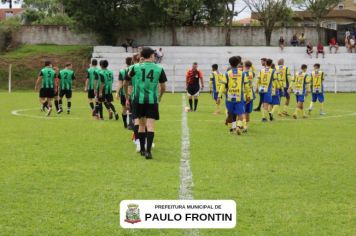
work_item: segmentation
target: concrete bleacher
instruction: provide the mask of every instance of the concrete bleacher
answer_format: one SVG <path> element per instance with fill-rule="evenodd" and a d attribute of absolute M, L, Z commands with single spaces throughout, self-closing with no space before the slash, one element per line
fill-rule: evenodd
<path fill-rule="evenodd" d="M 279 58 L 284 58 L 286 65 L 290 67 L 292 73 L 297 71 L 301 64 L 307 64 L 310 71 L 313 67 L 313 64 L 320 63 L 323 71 L 326 73 L 325 88 L 326 91 L 349 92 L 356 91 L 356 53 L 347 53 L 345 48 L 340 48 L 338 54 L 329 54 L 327 46 L 325 58 L 320 55 L 316 59 L 314 54 L 311 59 L 306 53 L 304 47 L 286 47 L 282 53 L 278 47 L 163 47 L 164 57 L 161 64 L 164 68 L 168 78 L 167 90 L 177 92 L 185 90 L 185 74 L 187 69 L 190 68 L 193 62 L 197 62 L 204 75 L 206 86 L 205 90 L 208 89 L 208 81 L 211 65 L 215 63 L 219 65 L 221 71 L 225 71 L 228 66 L 228 57 L 240 55 L 245 60 L 251 60 L 258 70 L 261 68 L 260 63 L 260 57 L 272 58 L 276 63 Z M 109 60 L 110 68 L 114 71 L 116 79 L 120 69 L 124 67 L 125 58 L 132 55 L 132 52 L 126 53 L 123 47 L 95 46 L 92 57 L 99 60 L 105 59 Z M 153 47 L 157 49 L 160 47 Z"/>

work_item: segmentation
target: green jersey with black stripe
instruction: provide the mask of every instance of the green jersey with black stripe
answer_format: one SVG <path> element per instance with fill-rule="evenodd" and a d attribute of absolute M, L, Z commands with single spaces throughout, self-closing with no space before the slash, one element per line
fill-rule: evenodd
<path fill-rule="evenodd" d="M 124 69 L 121 69 L 119 73 L 119 77 L 118 80 L 123 82 L 128 72 L 128 68 Z M 124 96 L 126 95 L 125 92 L 124 88 L 122 86 L 119 92 L 120 96 Z"/>
<path fill-rule="evenodd" d="M 135 89 L 135 81 L 131 79 L 128 77 L 124 77 L 127 78 L 128 78 L 131 80 L 132 84 L 132 92 L 130 96 L 130 100 L 133 102 L 134 101 Z M 128 72 L 129 74 L 132 70 L 133 72 L 133 70 L 135 66 L 139 66 L 139 64 L 134 64 L 136 65 L 132 65 L 128 68 Z"/>
<path fill-rule="evenodd" d="M 55 70 L 53 68 L 49 67 L 44 67 L 40 72 L 39 76 L 43 77 L 42 78 L 42 81 L 41 88 L 54 88 L 54 81 L 56 74 Z"/>
<path fill-rule="evenodd" d="M 88 90 L 94 90 L 94 81 L 97 79 L 99 70 L 97 67 L 91 67 L 87 70 L 88 86 Z"/>
<path fill-rule="evenodd" d="M 132 81 L 134 89 L 133 94 L 134 92 L 134 102 L 140 104 L 158 104 L 159 100 L 159 84 L 167 81 L 166 75 L 163 68 L 159 65 L 152 62 L 144 62 L 144 63 L 136 65 L 133 69 L 130 75 L 132 76 Z"/>
<path fill-rule="evenodd" d="M 75 79 L 74 71 L 70 69 L 64 69 L 59 72 L 60 85 L 60 89 L 63 90 L 71 90 L 72 88 L 72 84 Z"/>
<path fill-rule="evenodd" d="M 103 83 L 104 83 L 103 92 L 102 90 L 103 94 L 111 94 L 112 92 L 112 88 L 114 75 L 112 70 L 104 69 L 105 70 L 101 70 L 99 74 L 100 78 L 100 82 Z"/>

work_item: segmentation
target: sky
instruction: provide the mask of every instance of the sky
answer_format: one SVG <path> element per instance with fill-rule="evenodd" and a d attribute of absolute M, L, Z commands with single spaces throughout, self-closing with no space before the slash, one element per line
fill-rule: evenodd
<path fill-rule="evenodd" d="M 20 8 L 21 6 L 21 2 L 22 4 L 23 0 L 19 0 L 19 4 L 15 4 L 14 2 L 13 7 L 14 8 Z M 9 7 L 9 3 L 2 4 L 0 1 L 0 8 L 8 8 Z"/>

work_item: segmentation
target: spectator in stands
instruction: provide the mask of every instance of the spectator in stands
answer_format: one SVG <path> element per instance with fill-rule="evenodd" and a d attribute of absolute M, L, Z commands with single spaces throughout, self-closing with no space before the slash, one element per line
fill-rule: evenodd
<path fill-rule="evenodd" d="M 163 52 L 162 48 L 159 48 L 158 52 L 157 50 L 156 53 L 156 63 L 161 63 L 163 56 Z"/>
<path fill-rule="evenodd" d="M 299 38 L 299 44 L 300 46 L 304 46 L 305 44 L 305 37 L 303 32 Z"/>
<path fill-rule="evenodd" d="M 350 39 L 350 52 L 352 53 L 354 50 L 356 53 L 356 44 L 355 46 L 356 42 L 356 39 L 354 38 L 356 38 L 354 34 Z"/>
<path fill-rule="evenodd" d="M 339 46 L 337 42 L 336 41 L 335 37 L 334 37 L 330 39 L 329 44 L 329 49 L 331 54 L 332 52 L 332 48 L 335 48 L 335 54 L 337 53 Z"/>
<path fill-rule="evenodd" d="M 128 47 L 132 47 L 132 51 L 135 52 L 135 51 L 138 52 L 138 45 L 136 41 L 136 40 L 128 38 L 127 38 L 125 43 L 122 44 L 122 45 L 125 49 L 126 52 L 128 52 Z"/>
<path fill-rule="evenodd" d="M 345 47 L 348 53 L 349 52 L 351 51 L 352 52 L 351 46 L 350 43 L 350 36 L 346 36 L 345 39 Z"/>
<path fill-rule="evenodd" d="M 316 58 L 318 58 L 318 54 L 322 54 L 324 59 L 325 57 L 325 53 L 323 44 L 319 41 L 317 47 Z"/>
<path fill-rule="evenodd" d="M 311 43 L 312 42 L 308 42 L 306 48 L 307 48 L 306 51 L 308 55 L 312 58 L 313 51 L 313 47 Z"/>
<path fill-rule="evenodd" d="M 284 36 L 280 36 L 279 42 L 279 46 L 282 52 L 284 49 L 285 45 L 285 41 L 283 37 Z"/>
<path fill-rule="evenodd" d="M 290 44 L 291 42 L 291 45 L 295 47 L 298 46 L 298 42 L 299 44 L 298 39 L 298 38 L 296 34 L 295 33 L 291 39 Z"/>
<path fill-rule="evenodd" d="M 346 38 L 351 36 L 350 30 L 349 32 L 349 29 L 346 29 L 345 35 L 345 39 Z"/>

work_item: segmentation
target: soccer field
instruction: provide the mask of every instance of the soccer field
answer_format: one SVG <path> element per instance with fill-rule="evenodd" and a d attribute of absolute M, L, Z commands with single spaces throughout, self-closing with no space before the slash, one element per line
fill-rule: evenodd
<path fill-rule="evenodd" d="M 182 128 L 182 94 L 166 94 L 160 106 L 161 120 L 157 123 L 153 161 L 148 161 L 136 154 L 134 145 L 131 140 L 131 132 L 123 129 L 122 121 L 98 121 L 91 118 L 85 93 L 74 93 L 72 115 L 62 114 L 47 118 L 40 112 L 37 94 L 28 92 L 7 94 L 2 92 L 0 96 L 1 102 L 0 129 L 0 229 L 1 235 L 183 235 L 190 230 L 145 230 L 121 229 L 119 223 L 119 202 L 125 199 L 179 199 Z M 356 94 L 326 94 L 326 116 L 320 118 L 317 104 L 314 113 L 309 119 L 297 120 L 277 117 L 276 122 L 260 123 L 260 113 L 254 113 L 248 134 L 240 136 L 228 134 L 227 129 L 224 125 L 224 115 L 213 116 L 214 105 L 209 94 L 202 94 L 197 112 L 187 114 L 190 137 L 190 158 L 194 185 L 192 191 L 194 199 L 231 199 L 237 202 L 237 225 L 235 229 L 197 231 L 199 235 L 349 235 L 355 234 L 356 216 L 356 104 Z M 117 100 L 114 105 L 119 108 Z"/>

